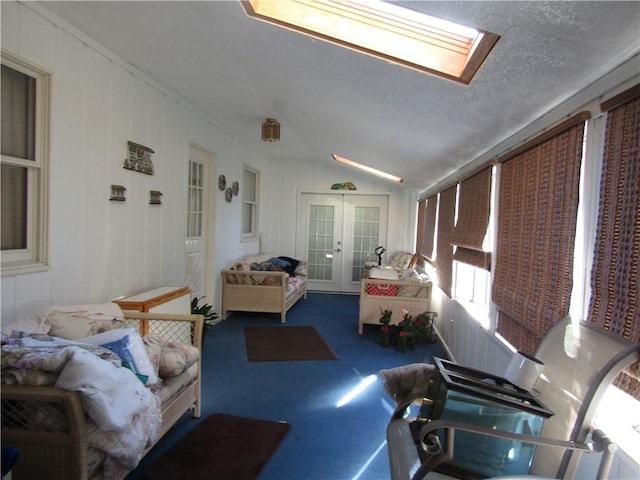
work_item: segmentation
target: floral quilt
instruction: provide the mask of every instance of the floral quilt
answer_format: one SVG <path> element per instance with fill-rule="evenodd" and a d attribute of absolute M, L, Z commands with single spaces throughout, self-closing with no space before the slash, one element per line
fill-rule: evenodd
<path fill-rule="evenodd" d="M 120 358 L 108 349 L 98 346 L 79 344 L 39 334 L 23 335 L 17 333 L 9 337 L 2 336 L 2 384 L 51 385 L 64 389 L 77 391 L 80 395 L 88 420 L 87 427 L 89 445 L 106 453 L 104 468 L 104 479 L 116 478 L 137 466 L 145 450 L 157 438 L 161 423 L 160 399 L 143 385 L 132 371 L 121 366 Z M 38 415 L 34 415 L 29 427 L 33 429 L 42 428 L 38 423 Z"/>

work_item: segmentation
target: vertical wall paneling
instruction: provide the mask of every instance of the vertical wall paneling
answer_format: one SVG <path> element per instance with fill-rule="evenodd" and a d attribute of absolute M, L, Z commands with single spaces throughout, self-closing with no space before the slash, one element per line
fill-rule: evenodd
<path fill-rule="evenodd" d="M 331 183 L 353 181 L 361 192 L 389 193 L 394 212 L 390 219 L 390 243 L 401 249 L 412 249 L 415 234 L 409 216 L 413 196 L 395 186 L 324 161 L 267 160 L 261 153 L 251 149 L 191 105 L 131 66 L 46 9 L 46 4 L 6 2 L 2 3 L 2 48 L 51 73 L 50 196 L 49 271 L 2 278 L 2 323 L 30 316 L 49 305 L 96 303 L 166 284 L 178 285 L 184 281 L 184 255 L 187 161 L 190 142 L 217 155 L 216 174 L 225 174 L 229 180 L 241 180 L 243 164 L 261 171 L 262 185 L 260 193 L 260 231 L 265 233 L 266 248 L 273 252 L 294 253 L 297 192 L 301 190 L 329 190 Z M 239 243 L 241 223 L 241 203 L 237 197 L 230 203 L 225 202 L 222 192 L 213 191 L 216 196 L 215 229 L 217 234 L 212 271 L 217 275 L 220 269 L 241 256 L 258 253 L 258 242 Z M 123 169 L 128 140 L 148 146 L 156 152 L 152 158 L 157 171 L 153 176 Z M 127 190 L 127 201 L 109 202 L 110 184 L 124 185 Z M 151 189 L 163 191 L 163 206 L 149 206 L 148 196 Z M 215 308 L 219 303 L 219 284 L 216 288 Z"/>
<path fill-rule="evenodd" d="M 43 66 L 50 65 L 54 60 L 59 49 L 56 42 L 59 39 L 57 27 L 41 16 L 33 13 L 21 7 L 16 13 L 18 18 L 16 22 L 19 26 L 18 35 L 18 52 L 21 57 L 26 58 L 35 64 Z M 2 2 L 2 31 L 6 27 L 4 26 L 13 23 L 9 21 L 4 21 L 5 11 L 5 1 Z M 38 32 L 34 36 L 33 32 Z M 3 44 L 3 48 L 8 47 Z"/>
<path fill-rule="evenodd" d="M 2 27 L 0 30 L 0 43 L 2 47 L 10 51 L 17 52 L 19 51 L 18 43 L 20 27 L 20 8 L 16 3 L 10 2 L 0 2 L 0 16 L 11 19 L 11 22 L 3 22 Z"/>
<path fill-rule="evenodd" d="M 483 329 L 480 325 L 457 301 L 449 299 L 437 286 L 432 292 L 432 308 L 439 313 L 436 319 L 436 326 L 443 342 L 457 363 L 499 375 L 503 375 L 511 357 L 511 351 L 491 333 Z"/>

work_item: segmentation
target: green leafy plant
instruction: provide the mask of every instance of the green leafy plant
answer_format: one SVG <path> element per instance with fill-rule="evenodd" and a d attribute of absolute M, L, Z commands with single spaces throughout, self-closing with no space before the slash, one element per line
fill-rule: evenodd
<path fill-rule="evenodd" d="M 200 300 L 204 299 L 206 297 L 199 297 L 201 298 L 194 297 L 191 302 L 191 314 L 198 314 L 202 315 L 204 320 L 203 325 L 203 334 L 206 334 L 208 330 L 212 328 L 217 325 L 218 314 L 214 311 L 212 305 L 206 303 L 200 304 Z"/>

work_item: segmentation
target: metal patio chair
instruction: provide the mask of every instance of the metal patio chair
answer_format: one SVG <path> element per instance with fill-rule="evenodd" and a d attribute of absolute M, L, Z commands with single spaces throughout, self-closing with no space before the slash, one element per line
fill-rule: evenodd
<path fill-rule="evenodd" d="M 435 478 L 452 478 L 437 472 L 427 476 L 434 469 L 448 471 L 444 467 L 456 459 L 454 440 L 457 432 L 461 435 L 479 435 L 535 446 L 526 474 L 541 478 L 556 478 L 569 479 L 574 478 L 581 452 L 603 451 L 597 478 L 606 480 L 616 447 L 602 432 L 592 427 L 597 406 L 607 388 L 618 374 L 630 364 L 640 359 L 640 345 L 585 322 L 573 324 L 568 316 L 551 328 L 542 339 L 533 355 L 545 364 L 544 371 L 535 385 L 536 398 L 554 414 L 543 422 L 539 437 L 524 432 L 516 433 L 453 419 L 432 419 L 423 423 L 418 432 L 411 430 L 417 418 L 406 415 L 412 403 L 410 399 L 398 405 L 387 427 L 387 440 L 392 480 Z M 473 478 L 468 474 L 453 478 Z"/>

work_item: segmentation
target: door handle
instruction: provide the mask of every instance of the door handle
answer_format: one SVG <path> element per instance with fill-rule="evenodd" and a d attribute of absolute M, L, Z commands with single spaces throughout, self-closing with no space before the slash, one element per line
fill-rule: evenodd
<path fill-rule="evenodd" d="M 341 250 L 342 249 L 338 248 L 333 251 L 335 252 L 341 252 Z"/>

